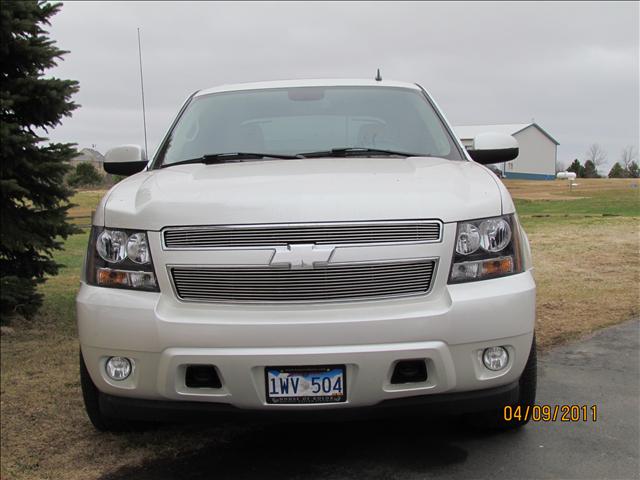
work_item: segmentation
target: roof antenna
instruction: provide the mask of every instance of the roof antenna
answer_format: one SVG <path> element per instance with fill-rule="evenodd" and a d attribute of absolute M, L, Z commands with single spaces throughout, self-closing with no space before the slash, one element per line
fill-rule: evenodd
<path fill-rule="evenodd" d="M 382 81 L 381 72 L 380 74 L 380 70 L 378 67 L 376 77 L 375 76 L 375 81 L 379 81 L 378 82 Z"/>
<path fill-rule="evenodd" d="M 148 157 L 149 154 L 147 144 L 147 137 L 146 114 L 145 105 L 144 84 L 143 77 L 142 58 L 141 49 L 140 32 L 140 28 L 137 28 L 138 45 L 139 55 L 140 77 L 141 88 L 143 123 L 144 135 L 145 155 Z"/>

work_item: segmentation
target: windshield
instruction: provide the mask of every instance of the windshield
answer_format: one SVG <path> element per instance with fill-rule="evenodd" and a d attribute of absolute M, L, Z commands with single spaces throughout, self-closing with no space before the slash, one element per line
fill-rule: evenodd
<path fill-rule="evenodd" d="M 347 87 L 302 87 L 228 92 L 196 97 L 190 102 L 163 145 L 154 164 L 161 166 L 221 153 L 246 152 L 280 155 L 294 155 L 348 148 L 371 149 L 368 153 L 364 150 L 361 156 L 385 156 L 379 150 L 405 152 L 416 155 L 441 157 L 460 161 L 461 156 L 439 117 L 421 92 L 417 90 L 393 87 Z"/>

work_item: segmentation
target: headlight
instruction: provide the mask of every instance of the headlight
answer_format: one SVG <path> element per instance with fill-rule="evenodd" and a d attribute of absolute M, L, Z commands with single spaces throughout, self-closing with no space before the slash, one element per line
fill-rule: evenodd
<path fill-rule="evenodd" d="M 518 225 L 513 215 L 461 222 L 458 225 L 449 283 L 459 283 L 499 277 L 522 272 L 523 266 L 519 237 Z"/>
<path fill-rule="evenodd" d="M 479 230 L 476 225 L 467 222 L 460 225 L 458 231 L 456 242 L 456 253 L 463 255 L 468 255 L 477 251 L 480 246 L 481 239 Z"/>
<path fill-rule="evenodd" d="M 481 222 L 479 227 L 480 235 L 480 244 L 485 251 L 490 252 L 500 252 L 508 245 L 511 240 L 511 229 L 509 223 L 503 218 L 496 218 L 492 219 L 488 219 Z"/>
<path fill-rule="evenodd" d="M 134 262 L 138 264 L 145 264 L 150 263 L 151 260 L 146 233 L 139 232 L 130 235 L 127 241 L 126 248 L 127 256 Z"/>
<path fill-rule="evenodd" d="M 96 243 L 96 249 L 100 257 L 107 262 L 112 263 L 118 263 L 125 259 L 127 254 L 126 251 L 127 235 L 123 231 L 113 230 L 103 230 L 98 236 Z"/>
<path fill-rule="evenodd" d="M 155 275 L 146 232 L 118 229 L 104 229 L 100 227 L 92 227 L 87 255 L 85 275 L 87 283 L 98 286 L 151 291 L 159 291 Z"/>

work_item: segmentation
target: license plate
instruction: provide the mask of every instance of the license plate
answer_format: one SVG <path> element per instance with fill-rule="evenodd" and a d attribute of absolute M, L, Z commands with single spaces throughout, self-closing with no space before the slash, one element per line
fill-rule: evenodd
<path fill-rule="evenodd" d="M 276 404 L 338 403 L 346 401 L 346 374 L 344 365 L 331 366 L 281 367 L 265 367 L 266 393 L 267 403 Z"/>

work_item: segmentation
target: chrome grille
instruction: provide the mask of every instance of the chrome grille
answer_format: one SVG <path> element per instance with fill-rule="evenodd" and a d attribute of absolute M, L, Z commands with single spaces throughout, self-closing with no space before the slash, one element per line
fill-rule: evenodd
<path fill-rule="evenodd" d="M 308 243 L 337 245 L 342 244 L 357 244 L 415 242 L 432 242 L 441 240 L 441 222 L 433 221 L 410 221 L 294 224 L 238 225 L 176 228 L 168 228 L 163 231 L 164 247 L 168 249 L 197 249 L 239 247 L 253 247 L 286 245 L 294 243 Z"/>
<path fill-rule="evenodd" d="M 432 259 L 418 261 L 395 263 L 332 265 L 322 268 L 303 270 L 292 270 L 284 268 L 262 267 L 171 267 L 170 272 L 177 296 L 183 300 L 213 302 L 314 302 L 367 299 L 401 296 L 421 295 L 429 291 L 437 262 Z"/>

